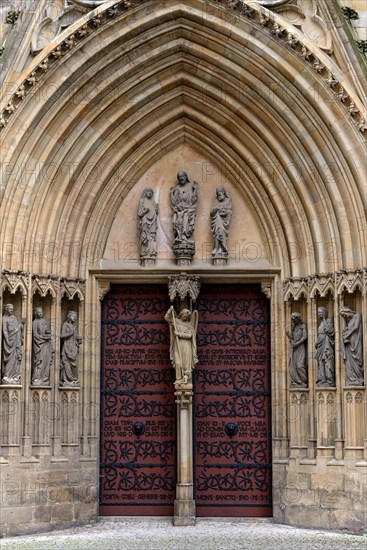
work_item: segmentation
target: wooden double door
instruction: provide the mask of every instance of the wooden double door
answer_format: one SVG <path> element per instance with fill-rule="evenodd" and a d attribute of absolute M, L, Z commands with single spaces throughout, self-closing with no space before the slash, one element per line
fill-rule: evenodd
<path fill-rule="evenodd" d="M 203 285 L 196 306 L 199 317 L 197 338 L 199 362 L 194 372 L 193 426 L 194 450 L 194 489 L 197 516 L 256 516 L 272 516 L 271 475 L 270 362 L 269 300 L 261 293 L 260 285 L 239 285 Z M 164 316 L 170 305 L 166 285 L 117 285 L 112 287 L 102 303 L 102 351 L 100 478 L 100 515 L 173 515 L 176 479 L 176 446 L 177 438 L 174 372 L 169 360 L 169 331 Z"/>

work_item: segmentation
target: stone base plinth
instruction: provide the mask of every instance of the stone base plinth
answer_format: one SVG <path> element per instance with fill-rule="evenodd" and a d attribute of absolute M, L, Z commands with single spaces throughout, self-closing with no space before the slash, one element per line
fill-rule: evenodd
<path fill-rule="evenodd" d="M 176 489 L 176 495 L 177 497 L 174 502 L 174 510 L 173 525 L 178 526 L 188 526 L 196 524 L 196 514 L 195 501 L 193 498 L 193 484 L 177 484 Z"/>
<path fill-rule="evenodd" d="M 196 518 L 194 517 L 180 517 L 175 515 L 173 518 L 173 525 L 176 526 L 195 526 L 196 524 Z M 175 503 L 175 507 L 176 509 L 176 505 Z"/>
<path fill-rule="evenodd" d="M 156 264 L 156 260 L 152 258 L 141 258 L 140 261 L 141 266 L 144 267 L 154 267 Z"/>
<path fill-rule="evenodd" d="M 178 266 L 187 266 L 191 264 L 191 261 L 195 253 L 195 241 L 187 241 L 185 242 L 175 242 L 172 247 Z"/>
<path fill-rule="evenodd" d="M 219 253 L 213 253 L 212 255 L 213 261 L 213 265 L 216 266 L 221 266 L 223 267 L 227 265 L 228 253 L 221 252 L 223 253 L 217 252 Z"/>
<path fill-rule="evenodd" d="M 227 259 L 225 258 L 213 258 L 213 265 L 215 266 L 219 266 L 223 267 L 227 265 Z"/>
<path fill-rule="evenodd" d="M 192 498 L 191 500 L 175 500 L 174 505 L 174 510 L 173 525 L 178 526 L 191 526 L 196 524 L 195 509 L 195 502 Z"/>

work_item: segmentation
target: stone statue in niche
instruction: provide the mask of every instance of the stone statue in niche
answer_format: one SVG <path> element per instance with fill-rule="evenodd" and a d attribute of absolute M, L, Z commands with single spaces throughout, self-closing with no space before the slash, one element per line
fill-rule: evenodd
<path fill-rule="evenodd" d="M 183 309 L 177 316 L 172 305 L 165 315 L 165 320 L 168 322 L 170 330 L 170 357 L 172 365 L 175 370 L 176 376 L 175 386 L 185 385 L 192 382 L 192 371 L 198 362 L 196 339 L 198 316 L 197 310 L 192 313 L 187 309 Z"/>
<path fill-rule="evenodd" d="M 291 317 L 293 325 L 292 330 L 286 333 L 290 341 L 291 349 L 291 353 L 289 361 L 289 371 L 291 383 L 291 387 L 307 387 L 308 383 L 308 372 L 307 349 L 307 326 L 305 322 L 303 322 L 299 313 L 292 313 Z"/>
<path fill-rule="evenodd" d="M 361 314 L 352 310 L 348 307 L 342 307 L 339 311 L 340 316 L 345 319 L 346 325 L 342 332 L 341 339 L 341 353 L 345 366 L 345 382 L 346 386 L 364 386 L 363 357 L 363 348 L 362 325 L 362 321 Z"/>
<path fill-rule="evenodd" d="M 178 182 L 176 186 L 171 188 L 170 193 L 171 204 L 173 211 L 173 227 L 174 237 L 173 250 L 176 257 L 178 265 L 189 265 L 195 253 L 194 229 L 196 213 L 197 195 L 197 183 L 190 181 L 186 172 L 180 171 L 177 175 Z"/>
<path fill-rule="evenodd" d="M 154 265 L 157 254 L 157 239 L 158 217 L 158 205 L 154 199 L 154 193 L 152 188 L 146 188 L 143 192 L 139 202 L 138 217 L 138 225 L 140 240 L 140 257 L 142 265 Z"/>
<path fill-rule="evenodd" d="M 18 321 L 14 313 L 14 307 L 11 303 L 4 306 L 4 311 L 2 325 L 3 342 L 2 343 L 2 384 L 20 384 L 21 376 L 21 363 L 23 352 L 22 348 L 25 319 Z"/>
<path fill-rule="evenodd" d="M 79 348 L 82 342 L 82 337 L 77 335 L 77 315 L 75 311 L 69 311 L 66 321 L 62 324 L 61 337 L 62 342 L 61 353 L 61 361 L 60 386 L 67 387 L 79 387 Z"/>
<path fill-rule="evenodd" d="M 321 320 L 321 321 L 318 327 L 316 345 L 317 376 L 316 383 L 318 387 L 330 387 L 335 386 L 335 376 L 334 337 L 335 333 L 332 320 L 328 317 L 328 313 L 326 307 L 320 307 L 318 310 L 318 316 Z"/>
<path fill-rule="evenodd" d="M 216 199 L 213 205 L 210 213 L 211 221 L 211 226 L 214 242 L 214 246 L 212 254 L 215 263 L 219 263 L 215 260 L 220 260 L 224 261 L 224 266 L 228 257 L 228 237 L 229 227 L 232 216 L 232 201 L 227 195 L 225 188 L 219 186 L 216 190 Z"/>
<path fill-rule="evenodd" d="M 43 307 L 37 307 L 34 311 L 34 319 L 32 325 L 32 368 L 31 383 L 33 386 L 48 385 L 50 384 L 50 374 L 54 351 L 51 340 L 51 332 L 48 321 L 43 316 Z"/>

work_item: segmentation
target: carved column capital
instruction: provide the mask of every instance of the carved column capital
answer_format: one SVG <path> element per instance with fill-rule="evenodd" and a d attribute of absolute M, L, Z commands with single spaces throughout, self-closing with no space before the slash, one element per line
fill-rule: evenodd
<path fill-rule="evenodd" d="M 187 409 L 192 403 L 193 392 L 192 390 L 192 386 L 191 384 L 184 388 L 182 388 L 176 387 L 175 395 L 176 397 L 176 403 L 178 404 L 180 408 Z"/>
<path fill-rule="evenodd" d="M 189 275 L 185 273 L 181 273 L 180 275 L 170 276 L 168 284 L 169 290 L 169 297 L 172 303 L 177 296 L 183 301 L 188 295 L 194 303 L 199 295 L 200 289 L 200 285 L 199 276 Z"/>
<path fill-rule="evenodd" d="M 271 297 L 271 283 L 261 283 L 261 291 L 270 301 Z"/>
<path fill-rule="evenodd" d="M 102 301 L 107 293 L 108 293 L 111 287 L 111 285 L 109 281 L 104 280 L 100 280 L 98 281 L 99 287 L 99 300 Z"/>

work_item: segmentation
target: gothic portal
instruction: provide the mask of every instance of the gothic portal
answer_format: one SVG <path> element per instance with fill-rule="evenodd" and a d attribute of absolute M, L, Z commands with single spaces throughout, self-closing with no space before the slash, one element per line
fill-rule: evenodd
<path fill-rule="evenodd" d="M 366 532 L 367 413 L 366 402 L 367 334 L 366 101 L 364 12 L 360 2 L 329 1 L 125 0 L 41 0 L 37 2 L 1 2 L 1 74 L 3 82 L 0 111 L 1 168 L 0 200 L 1 336 L 0 421 L 1 513 L 3 535 L 42 531 L 93 521 L 100 515 L 167 515 L 177 525 L 193 525 L 198 517 L 267 517 L 278 523 Z"/>

